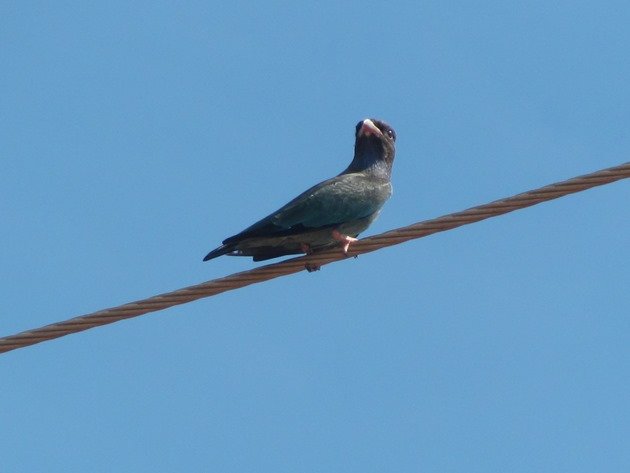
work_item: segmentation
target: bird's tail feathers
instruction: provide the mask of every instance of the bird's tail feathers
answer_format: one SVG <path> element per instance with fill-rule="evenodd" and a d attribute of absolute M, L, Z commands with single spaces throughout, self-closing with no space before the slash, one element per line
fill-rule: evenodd
<path fill-rule="evenodd" d="M 203 261 L 207 261 L 214 258 L 227 254 L 235 250 L 234 245 L 232 244 L 224 244 L 219 247 L 209 252 L 203 259 Z"/>

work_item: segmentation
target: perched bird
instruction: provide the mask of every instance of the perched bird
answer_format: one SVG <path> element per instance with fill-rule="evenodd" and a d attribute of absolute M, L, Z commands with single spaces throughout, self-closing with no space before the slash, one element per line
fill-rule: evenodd
<path fill-rule="evenodd" d="M 285 255 L 307 253 L 339 245 L 346 254 L 350 245 L 375 220 L 384 204 L 392 194 L 391 172 L 395 154 L 396 132 L 384 122 L 374 119 L 366 119 L 356 124 L 354 157 L 351 163 L 341 174 L 315 185 L 276 211 L 237 234 L 224 240 L 222 245 L 206 255 L 204 261 L 223 255 L 240 256 L 251 256 L 255 262 Z"/>

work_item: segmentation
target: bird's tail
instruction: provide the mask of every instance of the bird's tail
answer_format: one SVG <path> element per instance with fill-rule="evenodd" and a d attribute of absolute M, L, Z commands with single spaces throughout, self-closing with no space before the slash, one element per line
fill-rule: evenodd
<path fill-rule="evenodd" d="M 203 259 L 203 261 L 207 261 L 214 258 L 227 254 L 235 250 L 235 248 L 233 244 L 224 244 L 219 247 L 209 252 Z"/>

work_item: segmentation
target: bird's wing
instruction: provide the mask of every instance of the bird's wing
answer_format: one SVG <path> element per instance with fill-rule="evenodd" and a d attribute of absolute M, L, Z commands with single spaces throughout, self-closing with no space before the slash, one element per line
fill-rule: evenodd
<path fill-rule="evenodd" d="M 359 173 L 352 173 L 338 176 L 322 182 L 303 193 L 277 211 L 257 222 L 240 233 L 224 241 L 227 243 L 251 237 L 282 235 L 288 235 L 312 229 L 338 225 L 342 223 L 366 217 L 378 211 L 391 194 L 391 185 L 388 179 L 377 178 Z"/>

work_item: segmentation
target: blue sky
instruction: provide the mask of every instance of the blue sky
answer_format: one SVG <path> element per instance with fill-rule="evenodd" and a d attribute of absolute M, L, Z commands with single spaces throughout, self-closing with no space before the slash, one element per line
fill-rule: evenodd
<path fill-rule="evenodd" d="M 266 2 L 7 2 L 0 9 L 1 174 L 0 183 L 2 310 L 0 333 L 6 335 L 254 267 L 250 259 L 225 257 L 202 264 L 209 250 L 313 184 L 344 170 L 351 158 L 355 123 L 366 116 L 386 119 L 398 133 L 393 196 L 367 234 L 373 234 L 628 161 L 630 6 L 625 2 Z M 302 273 L 0 356 L 0 453 L 3 472 L 217 471 L 230 472 L 513 471 L 627 471 L 630 467 L 630 412 L 629 183 L 624 181 L 329 266 L 314 274 Z"/>

